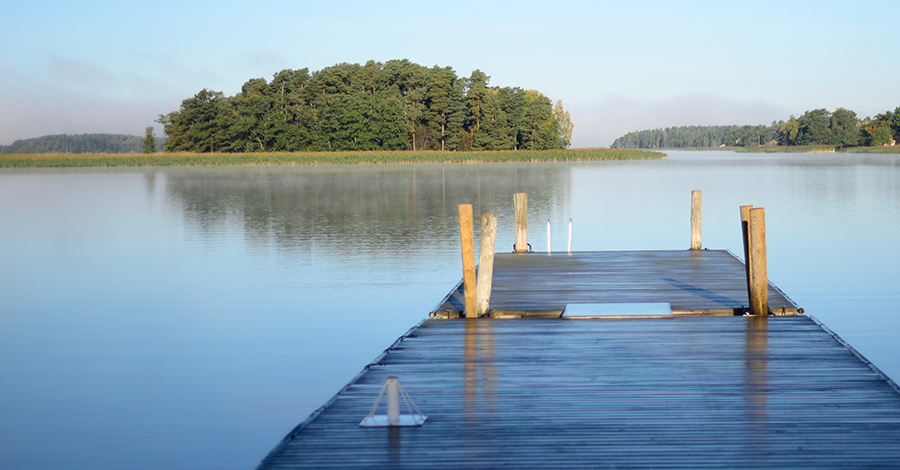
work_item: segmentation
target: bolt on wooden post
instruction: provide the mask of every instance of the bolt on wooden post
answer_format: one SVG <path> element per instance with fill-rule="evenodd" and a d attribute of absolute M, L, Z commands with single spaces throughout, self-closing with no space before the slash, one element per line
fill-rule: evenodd
<path fill-rule="evenodd" d="M 755 208 L 750 210 L 749 230 L 750 234 L 750 246 L 749 257 L 751 262 L 750 297 L 750 309 L 752 315 L 768 315 L 768 287 L 767 274 L 765 213 L 763 208 Z"/>
<path fill-rule="evenodd" d="M 479 261 L 477 273 L 476 294 L 477 316 L 483 316 L 488 314 L 490 309 L 490 300 L 492 284 L 492 278 L 497 220 L 497 214 L 482 214 L 481 238 L 480 243 Z"/>
<path fill-rule="evenodd" d="M 517 193 L 514 195 L 515 217 L 516 230 L 515 239 L 515 252 L 519 253 L 528 251 L 527 234 L 527 193 Z"/>
<path fill-rule="evenodd" d="M 701 234 L 701 223 L 702 201 L 702 191 L 698 190 L 693 190 L 691 193 L 691 250 L 698 250 L 702 249 Z"/>
<path fill-rule="evenodd" d="M 474 255 L 474 243 L 473 210 L 471 204 L 463 204 L 458 206 L 460 222 L 460 231 L 462 250 L 464 293 L 465 301 L 465 314 L 466 318 L 476 318 L 476 297 L 475 286 L 476 280 L 475 276 Z"/>

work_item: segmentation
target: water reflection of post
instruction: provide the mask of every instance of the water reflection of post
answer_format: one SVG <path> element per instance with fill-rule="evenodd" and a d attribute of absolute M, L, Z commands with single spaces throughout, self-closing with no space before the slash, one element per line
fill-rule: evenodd
<path fill-rule="evenodd" d="M 747 391 L 745 396 L 747 417 L 749 424 L 749 431 L 748 441 L 753 449 L 750 455 L 764 455 L 760 448 L 766 443 L 767 408 L 766 404 L 768 384 L 767 377 L 767 361 L 768 353 L 767 338 L 768 334 L 767 327 L 768 317 L 764 315 L 760 316 L 755 315 L 747 317 L 746 342 L 746 368 L 745 368 Z"/>
<path fill-rule="evenodd" d="M 477 328 L 478 320 L 469 319 L 465 320 L 464 352 L 463 359 L 463 374 L 464 414 L 467 427 L 474 425 L 475 419 L 477 412 L 477 379 L 478 371 L 477 364 L 478 360 L 477 353 Z"/>
<path fill-rule="evenodd" d="M 400 453 L 400 433 L 402 428 L 399 426 L 387 426 L 388 436 L 388 464 L 390 468 L 399 468 L 401 462 Z"/>
<path fill-rule="evenodd" d="M 492 331 L 493 322 L 489 320 L 485 321 L 483 320 L 478 323 L 479 331 L 479 342 L 478 346 L 479 352 L 479 362 L 481 366 L 481 373 L 483 386 L 484 404 L 482 411 L 483 415 L 493 417 L 496 411 L 498 391 L 497 377 L 494 345 Z"/>
<path fill-rule="evenodd" d="M 496 415 L 498 390 L 496 377 L 495 352 L 492 331 L 492 321 L 485 319 L 466 319 L 465 324 L 465 333 L 463 357 L 463 374 L 464 424 L 469 431 L 463 443 L 467 460 L 475 464 L 484 465 L 480 451 L 483 447 L 484 440 L 491 437 L 478 435 L 478 430 L 486 420 L 493 419 Z M 479 401 L 479 393 L 483 399 Z"/>

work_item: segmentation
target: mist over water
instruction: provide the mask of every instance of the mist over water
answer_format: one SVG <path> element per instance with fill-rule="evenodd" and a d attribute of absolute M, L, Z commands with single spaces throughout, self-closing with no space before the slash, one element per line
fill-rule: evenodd
<path fill-rule="evenodd" d="M 35 170 L 0 170 L 0 466 L 11 468 L 252 468 L 287 432 L 328 399 L 402 333 L 423 319 L 461 277 L 457 204 L 472 202 L 475 211 L 499 214 L 497 250 L 510 251 L 514 240 L 513 193 L 529 193 L 530 241 L 535 251 L 546 251 L 546 224 L 551 221 L 553 250 L 565 250 L 569 218 L 574 219 L 573 250 L 687 249 L 690 241 L 690 190 L 703 189 L 703 240 L 706 247 L 741 252 L 739 205 L 766 207 L 770 279 L 808 312 L 828 325 L 894 379 L 900 378 L 900 253 L 893 245 L 900 228 L 900 170 L 895 156 L 819 155 L 742 155 L 729 152 L 671 152 L 666 160 L 648 161 L 499 164 Z"/>

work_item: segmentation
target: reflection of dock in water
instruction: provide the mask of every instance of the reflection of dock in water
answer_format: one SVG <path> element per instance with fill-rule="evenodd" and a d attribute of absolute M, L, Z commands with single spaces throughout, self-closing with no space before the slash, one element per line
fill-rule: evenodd
<path fill-rule="evenodd" d="M 562 318 L 427 320 L 408 332 L 325 405 L 297 427 L 265 459 L 259 468 L 893 468 L 900 462 L 900 395 L 894 383 L 814 319 L 797 313 L 797 306 L 770 284 L 769 305 L 778 316 L 739 316 L 748 302 L 743 264 L 727 252 L 716 251 L 650 252 L 497 255 L 491 305 L 497 315 L 560 314 L 567 304 L 668 303 L 674 314 L 632 319 L 570 319 Z M 398 376 L 428 420 L 420 427 L 363 428 L 359 426 L 389 376 Z M 433 316 L 454 317 L 452 292 Z"/>

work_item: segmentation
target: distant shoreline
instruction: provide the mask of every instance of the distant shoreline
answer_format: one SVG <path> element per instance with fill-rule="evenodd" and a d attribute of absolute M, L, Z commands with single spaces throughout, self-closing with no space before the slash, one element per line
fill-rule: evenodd
<path fill-rule="evenodd" d="M 671 151 L 733 151 L 739 153 L 866 153 L 887 154 L 900 153 L 900 146 L 886 147 L 882 146 L 864 147 L 845 147 L 830 145 L 817 145 L 813 146 L 768 146 L 746 147 L 672 147 L 653 149 L 660 152 Z"/>
<path fill-rule="evenodd" d="M 492 162 L 592 161 L 665 158 L 665 154 L 659 151 L 606 149 L 561 149 L 563 150 L 448 152 L 433 151 L 421 152 L 399 151 L 343 152 L 244 153 L 165 153 L 143 154 L 132 153 L 122 154 L 0 154 L 0 168 L 77 167 L 135 167 L 158 166 L 242 166 L 267 165 L 363 164 L 461 163 Z"/>

